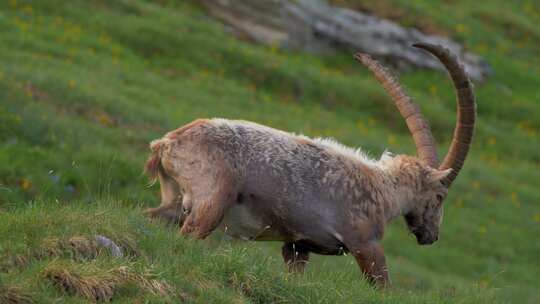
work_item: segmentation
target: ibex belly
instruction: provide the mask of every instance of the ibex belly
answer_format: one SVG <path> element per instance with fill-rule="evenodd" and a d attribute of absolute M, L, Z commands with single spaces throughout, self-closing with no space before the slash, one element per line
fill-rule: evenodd
<path fill-rule="evenodd" d="M 220 228 L 228 235 L 232 237 L 246 240 L 263 241 L 276 241 L 299 242 L 309 247 L 312 252 L 332 255 L 341 254 L 346 250 L 343 245 L 341 235 L 337 232 L 334 224 L 335 220 L 331 214 L 317 214 L 315 219 L 307 214 L 314 214 L 306 210 L 289 210 L 285 216 L 282 214 L 278 215 L 271 209 L 279 202 L 249 200 L 248 202 L 236 203 L 227 211 L 221 223 Z M 291 203 L 291 208 L 296 208 Z"/>
<path fill-rule="evenodd" d="M 245 240 L 260 240 L 279 241 L 283 241 L 287 238 L 270 224 L 271 223 L 253 212 L 247 205 L 235 204 L 226 213 L 219 227 L 228 235 L 234 238 L 237 238 Z"/>

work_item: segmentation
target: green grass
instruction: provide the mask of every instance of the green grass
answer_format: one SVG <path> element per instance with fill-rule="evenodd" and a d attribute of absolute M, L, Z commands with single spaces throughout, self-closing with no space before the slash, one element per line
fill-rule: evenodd
<path fill-rule="evenodd" d="M 540 210 L 539 204 L 540 122 L 540 30 L 537 26 L 540 9 L 534 1 L 487 1 L 472 5 L 465 1 L 415 1 L 389 0 L 369 2 L 383 16 L 391 8 L 401 12 L 400 22 L 449 34 L 488 60 L 496 73 L 485 83 L 476 85 L 480 118 L 471 155 L 449 195 L 440 240 L 432 246 L 419 247 L 399 219 L 388 228 L 384 241 L 394 288 L 376 292 L 364 283 L 351 257 L 315 257 L 303 277 L 285 273 L 278 244 L 232 242 L 217 234 L 207 241 L 197 242 L 179 236 L 176 229 L 149 221 L 140 214 L 144 207 L 157 204 L 157 186 L 149 188 L 142 169 L 149 141 L 198 117 L 241 118 L 312 136 L 331 136 L 350 146 L 361 146 L 376 156 L 386 148 L 398 153 L 415 153 L 409 134 L 389 99 L 370 74 L 347 54 L 315 56 L 263 47 L 236 40 L 198 6 L 188 1 L 19 1 L 0 2 L 0 164 L 0 284 L 0 302 L 9 296 L 41 303 L 60 301 L 77 303 L 87 301 L 79 293 L 57 286 L 50 274 L 59 269 L 86 281 L 109 282 L 113 291 L 112 300 L 122 303 L 145 302 L 243 303 L 308 302 L 333 303 L 448 303 L 539 302 Z M 454 94 L 446 74 L 419 70 L 400 77 L 430 121 L 443 155 L 455 120 Z M 91 240 L 101 233 L 131 252 L 127 257 L 114 258 L 105 249 L 89 253 L 79 252 L 69 240 L 75 237 Z M 165 294 L 157 294 L 143 284 L 152 280 L 168 285 Z M 118 275 L 115 269 L 129 269 L 132 280 Z"/>
<path fill-rule="evenodd" d="M 0 215 L 4 257 L 12 257 L 2 261 L 1 282 L 9 286 L 24 286 L 26 296 L 31 297 L 39 303 L 48 303 L 58 299 L 69 302 L 80 302 L 81 298 L 62 293 L 49 274 L 61 271 L 70 271 L 81 277 L 97 277 L 101 287 L 107 284 L 98 279 L 107 276 L 108 271 L 124 267 L 162 283 L 173 286 L 165 296 L 155 294 L 140 288 L 130 288 L 129 283 L 115 285 L 113 300 L 123 303 L 132 303 L 136 298 L 153 302 L 187 300 L 194 303 L 226 303 L 230 302 L 247 303 L 274 303 L 278 302 L 309 303 L 350 303 L 359 301 L 363 303 L 378 303 L 382 301 L 390 303 L 451 303 L 456 300 L 468 303 L 489 302 L 485 295 L 492 297 L 493 291 L 486 288 L 466 286 L 459 289 L 429 290 L 413 293 L 405 289 L 384 292 L 371 289 L 365 282 L 358 280 L 358 273 L 344 270 L 338 271 L 329 269 L 325 264 L 317 262 L 313 269 L 303 275 L 285 274 L 282 262 L 269 253 L 273 249 L 255 244 L 237 244 L 216 235 L 204 243 L 185 239 L 172 228 L 149 222 L 140 216 L 140 210 L 129 205 L 110 201 L 94 201 L 91 205 L 78 203 L 67 204 L 49 203 L 32 204 Z M 122 258 L 114 258 L 105 250 L 99 250 L 97 256 L 79 252 L 70 240 L 73 236 L 90 239 L 97 234 L 106 235 L 117 242 L 124 248 L 131 249 L 132 254 Z M 481 288 L 482 294 L 476 293 Z"/>

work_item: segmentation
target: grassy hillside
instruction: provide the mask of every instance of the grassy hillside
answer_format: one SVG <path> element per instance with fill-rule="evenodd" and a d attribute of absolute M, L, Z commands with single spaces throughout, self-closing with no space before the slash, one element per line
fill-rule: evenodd
<path fill-rule="evenodd" d="M 474 5 L 466 1 L 361 1 L 345 1 L 347 5 L 369 9 L 407 24 L 452 36 L 488 60 L 496 72 L 485 84 L 477 84 L 479 122 L 472 153 L 448 197 L 440 240 L 432 246 L 419 247 L 399 219 L 388 228 L 384 242 L 394 287 L 390 291 L 373 291 L 361 278 L 352 257 L 315 257 L 303 276 L 285 274 L 278 244 L 232 242 L 217 234 L 207 241 L 195 242 L 179 236 L 175 229 L 142 217 L 142 208 L 157 204 L 157 186 L 149 188 L 142 171 L 149 141 L 198 117 L 241 118 L 312 136 L 331 136 L 350 146 L 361 146 L 376 156 L 386 148 L 396 153 L 415 153 L 410 136 L 387 96 L 370 74 L 347 54 L 317 56 L 281 51 L 236 40 L 192 1 L 29 1 L 13 0 L 0 2 L 0 237 L 0 302 L 17 299 L 20 303 L 83 302 L 88 298 L 111 299 L 120 303 L 154 302 L 235 303 L 353 303 L 490 303 L 497 302 L 538 303 L 540 270 L 540 191 L 537 186 L 540 179 L 540 56 L 540 7 L 533 1 L 484 1 Z M 430 121 L 443 154 L 450 138 L 455 118 L 454 94 L 446 74 L 418 70 L 400 76 Z M 96 234 L 112 239 L 124 249 L 125 257 L 117 258 L 94 244 Z"/>

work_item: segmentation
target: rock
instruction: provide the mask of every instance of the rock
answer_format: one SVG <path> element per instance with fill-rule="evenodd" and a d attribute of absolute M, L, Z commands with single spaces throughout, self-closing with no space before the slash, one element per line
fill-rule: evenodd
<path fill-rule="evenodd" d="M 115 257 L 122 257 L 123 255 L 121 248 L 115 242 L 108 238 L 102 235 L 96 235 L 95 239 L 98 245 L 102 247 L 108 248 L 111 251 L 111 255 Z"/>
<path fill-rule="evenodd" d="M 431 55 L 411 47 L 414 42 L 426 42 L 440 44 L 448 48 L 452 53 L 457 54 L 472 79 L 482 81 L 492 73 L 490 66 L 480 57 L 465 51 L 463 47 L 458 43 L 445 37 L 433 35 L 426 35 L 414 28 L 405 28 L 391 21 L 372 16 L 350 9 L 331 6 L 324 0 L 203 0 L 202 3 L 208 8 L 209 12 L 252 40 L 263 44 L 318 53 L 325 52 L 338 48 L 346 48 L 368 53 L 391 62 L 398 66 L 409 65 L 425 68 L 444 70 L 441 64 Z"/>

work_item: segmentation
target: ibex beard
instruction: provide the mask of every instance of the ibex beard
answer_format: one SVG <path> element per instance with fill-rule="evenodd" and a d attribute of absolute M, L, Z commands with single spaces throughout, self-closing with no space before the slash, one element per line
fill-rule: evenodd
<path fill-rule="evenodd" d="M 147 210 L 149 216 L 162 218 L 181 226 L 181 233 L 203 239 L 218 227 L 230 236 L 250 240 L 282 241 L 282 256 L 291 271 L 303 271 L 311 253 L 330 255 L 340 255 L 349 252 L 355 257 L 366 279 L 379 286 L 387 286 L 389 282 L 383 249 L 379 243 L 383 236 L 385 224 L 394 218 L 403 215 L 410 231 L 415 235 L 419 244 L 431 244 L 437 240 L 443 211 L 442 204 L 450 185 L 463 165 L 474 132 L 475 103 L 471 85 L 463 69 L 445 48 L 428 44 L 417 44 L 439 58 L 451 75 L 458 93 L 458 119 L 451 147 L 442 164 L 438 163 L 435 142 L 427 123 L 390 73 L 367 55 L 357 54 L 357 58 L 370 69 L 392 97 L 398 109 L 405 119 L 417 147 L 418 157 L 385 153 L 377 160 L 370 159 L 359 150 L 355 150 L 328 139 L 312 139 L 246 121 L 219 119 L 200 119 L 171 132 L 151 143 L 151 154 L 145 169 L 154 180 L 159 179 L 161 190 L 161 206 Z"/>

